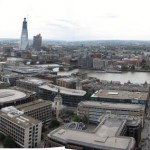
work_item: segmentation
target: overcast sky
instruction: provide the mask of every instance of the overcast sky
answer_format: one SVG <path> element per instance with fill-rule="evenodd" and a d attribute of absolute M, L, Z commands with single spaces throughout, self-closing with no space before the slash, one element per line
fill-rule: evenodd
<path fill-rule="evenodd" d="M 29 38 L 31 38 L 35 35 L 41 33 L 43 39 L 58 40 L 150 40 L 150 0 L 0 0 L 0 38 L 20 38 L 23 18 L 26 17 L 28 18 L 28 30 Z"/>

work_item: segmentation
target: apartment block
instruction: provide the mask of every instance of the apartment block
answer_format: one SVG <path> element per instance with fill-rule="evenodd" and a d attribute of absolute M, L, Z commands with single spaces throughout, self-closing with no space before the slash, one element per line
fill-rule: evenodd
<path fill-rule="evenodd" d="M 43 124 L 49 123 L 51 121 L 52 115 L 52 103 L 53 102 L 44 100 L 40 99 L 37 99 L 39 100 L 35 100 L 31 102 L 19 105 L 16 107 L 17 109 L 24 112 L 24 114 L 25 114 L 41 121 L 42 121 Z"/>
<path fill-rule="evenodd" d="M 10 107 L 6 107 L 1 109 L 0 114 L 0 132 L 4 134 L 4 135 L 8 135 L 12 137 L 15 142 L 19 145 L 24 148 L 31 148 L 38 147 L 41 143 L 41 136 L 42 122 L 38 120 L 33 118 L 23 114 L 25 113 L 22 111 L 17 110 L 15 107 L 11 106 Z"/>

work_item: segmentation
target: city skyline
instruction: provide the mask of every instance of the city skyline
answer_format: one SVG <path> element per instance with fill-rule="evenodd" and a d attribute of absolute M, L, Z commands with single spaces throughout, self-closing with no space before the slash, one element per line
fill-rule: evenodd
<path fill-rule="evenodd" d="M 106 0 L 56 0 L 37 0 L 39 1 L 31 0 L 22 1 L 16 0 L 11 1 L 5 0 L 1 0 L 1 4 L 0 15 L 1 19 L 0 38 L 15 38 L 19 39 L 21 35 L 22 21 L 23 17 L 27 17 L 29 39 L 32 39 L 37 34 L 41 33 L 43 39 L 56 40 L 78 41 L 79 40 L 150 40 L 150 13 L 149 6 L 150 2 L 147 0 L 131 0 L 133 1 L 125 0 L 112 0 L 114 1 Z"/>

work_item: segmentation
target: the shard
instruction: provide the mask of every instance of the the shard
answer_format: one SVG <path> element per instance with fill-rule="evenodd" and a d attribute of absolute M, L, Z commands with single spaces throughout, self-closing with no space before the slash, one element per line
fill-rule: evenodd
<path fill-rule="evenodd" d="M 22 50 L 27 50 L 28 48 L 28 36 L 27 23 L 27 22 L 25 17 L 23 23 L 22 27 L 22 31 L 21 36 L 20 45 L 19 49 Z"/>

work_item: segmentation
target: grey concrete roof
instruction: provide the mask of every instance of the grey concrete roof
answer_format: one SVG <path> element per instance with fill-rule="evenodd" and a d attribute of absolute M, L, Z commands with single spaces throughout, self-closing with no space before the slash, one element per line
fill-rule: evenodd
<path fill-rule="evenodd" d="M 0 103 L 4 103 L 11 102 L 21 99 L 25 98 L 26 96 L 26 94 L 22 92 L 16 90 L 8 89 L 0 89 Z"/>
<path fill-rule="evenodd" d="M 54 92 L 58 92 L 58 89 L 60 89 L 60 93 L 68 95 L 79 96 L 84 96 L 86 93 L 86 91 L 81 90 L 71 89 L 59 86 L 51 84 L 48 85 L 46 85 L 40 86 L 38 87 L 46 90 L 49 90 Z"/>
<path fill-rule="evenodd" d="M 126 91 L 112 90 L 108 90 L 102 89 L 100 90 L 95 92 L 91 97 L 98 97 L 105 98 L 120 99 L 125 99 L 144 100 L 144 101 L 147 100 L 148 94 L 148 92 L 132 92 Z"/>
<path fill-rule="evenodd" d="M 82 145 L 89 147 L 96 148 L 104 148 L 114 150 L 114 149 L 129 150 L 133 147 L 134 147 L 135 141 L 133 138 L 129 137 L 117 136 L 120 134 L 117 132 L 120 132 L 122 127 L 123 127 L 126 122 L 127 121 L 123 120 L 110 119 L 108 120 L 102 121 L 95 130 L 94 132 L 89 132 L 67 129 L 61 127 L 49 133 L 48 136 L 51 139 L 65 143 L 72 143 Z"/>

